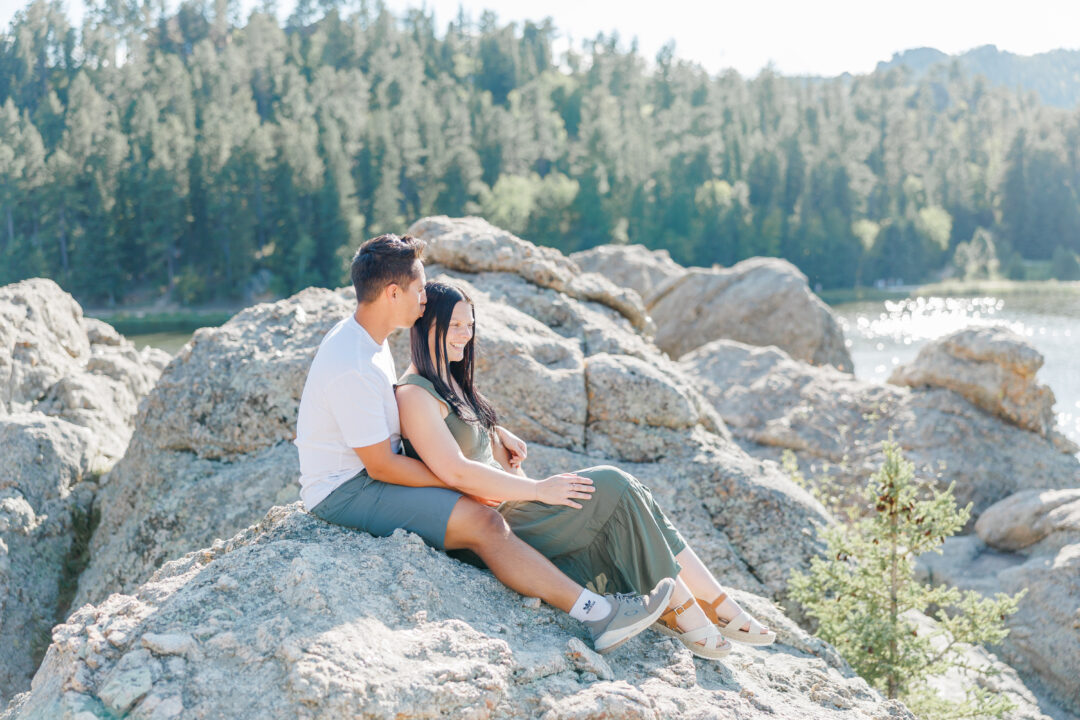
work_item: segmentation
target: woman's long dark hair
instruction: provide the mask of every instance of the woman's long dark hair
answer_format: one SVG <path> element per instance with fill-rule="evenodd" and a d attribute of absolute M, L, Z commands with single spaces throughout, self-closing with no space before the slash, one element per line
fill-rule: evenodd
<path fill-rule="evenodd" d="M 459 288 L 442 282 L 428 282 L 425 286 L 427 301 L 423 315 L 413 325 L 410 336 L 412 360 L 420 375 L 431 381 L 439 395 L 443 397 L 457 415 L 468 422 L 478 424 L 490 431 L 495 427 L 497 420 L 496 412 L 487 400 L 475 389 L 473 380 L 474 366 L 475 326 L 473 336 L 465 346 L 462 361 L 447 363 L 446 336 L 454 309 L 459 302 L 468 302 L 475 316 L 472 300 Z M 465 398 L 460 398 L 443 378 L 452 377 L 462 389 Z M 429 348 L 428 337 L 431 327 L 435 328 L 434 359 Z"/>

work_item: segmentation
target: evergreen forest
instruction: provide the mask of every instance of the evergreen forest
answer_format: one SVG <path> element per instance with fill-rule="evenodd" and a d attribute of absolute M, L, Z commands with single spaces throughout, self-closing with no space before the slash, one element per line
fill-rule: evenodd
<path fill-rule="evenodd" d="M 31 276 L 50 276 L 84 303 L 106 305 L 164 299 L 183 304 L 222 302 L 345 283 L 347 262 L 359 241 L 433 214 L 475 214 L 535 242 L 570 252 L 605 243 L 637 243 L 665 249 L 682 265 L 728 265 L 754 255 L 784 256 L 806 273 L 814 287 L 837 288 L 937 279 L 944 273 L 1022 278 L 1034 264 L 1075 269 L 1080 243 L 1080 112 L 1042 104 L 1035 93 L 994 86 L 952 62 L 918 74 L 901 65 L 854 78 L 787 78 L 766 70 L 750 80 L 733 71 L 713 75 L 680 57 L 672 44 L 650 58 L 613 33 L 558 51 L 556 21 L 504 23 L 491 13 L 459 17 L 441 28 L 424 9 L 397 15 L 364 0 L 302 0 L 287 20 L 276 19 L 271 2 L 243 19 L 235 0 L 188 0 L 171 12 L 148 0 L 91 1 L 80 28 L 72 26 L 58 0 L 33 0 L 0 35 L 0 285 Z"/>

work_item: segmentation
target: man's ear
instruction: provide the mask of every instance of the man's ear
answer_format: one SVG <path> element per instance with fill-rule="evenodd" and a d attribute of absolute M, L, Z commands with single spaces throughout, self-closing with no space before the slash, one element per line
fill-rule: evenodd
<path fill-rule="evenodd" d="M 393 301 L 397 299 L 398 294 L 400 291 L 400 287 L 395 283 L 389 283 L 384 290 L 385 295 L 388 300 Z"/>

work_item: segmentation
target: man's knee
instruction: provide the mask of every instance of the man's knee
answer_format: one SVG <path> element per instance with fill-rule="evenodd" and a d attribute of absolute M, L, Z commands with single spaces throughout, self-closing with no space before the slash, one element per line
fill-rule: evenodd
<path fill-rule="evenodd" d="M 459 500 L 450 516 L 447 528 L 447 549 L 463 548 L 475 550 L 509 535 L 511 531 L 504 518 L 491 507 L 485 506 L 467 498 Z"/>

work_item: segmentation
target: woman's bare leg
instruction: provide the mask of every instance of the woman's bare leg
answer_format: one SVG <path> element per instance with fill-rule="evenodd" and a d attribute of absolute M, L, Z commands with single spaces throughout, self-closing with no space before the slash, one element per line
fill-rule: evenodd
<path fill-rule="evenodd" d="M 684 549 L 677 554 L 676 558 L 682 567 L 682 571 L 679 576 L 680 585 L 684 584 L 695 596 L 710 604 L 725 593 L 724 589 L 688 544 Z M 728 620 L 735 617 L 741 610 L 740 606 L 729 596 L 717 607 L 717 616 L 722 619 Z M 746 623 L 740 630 L 749 631 L 749 623 Z"/>
<path fill-rule="evenodd" d="M 680 630 L 685 633 L 699 628 L 711 623 L 699 605 L 695 602 L 691 607 L 679 614 L 676 621 Z M 679 607 L 692 597 L 691 591 L 680 575 L 676 580 L 676 586 L 672 594 L 668 609 Z M 704 641 L 697 643 L 704 645 Z"/>

